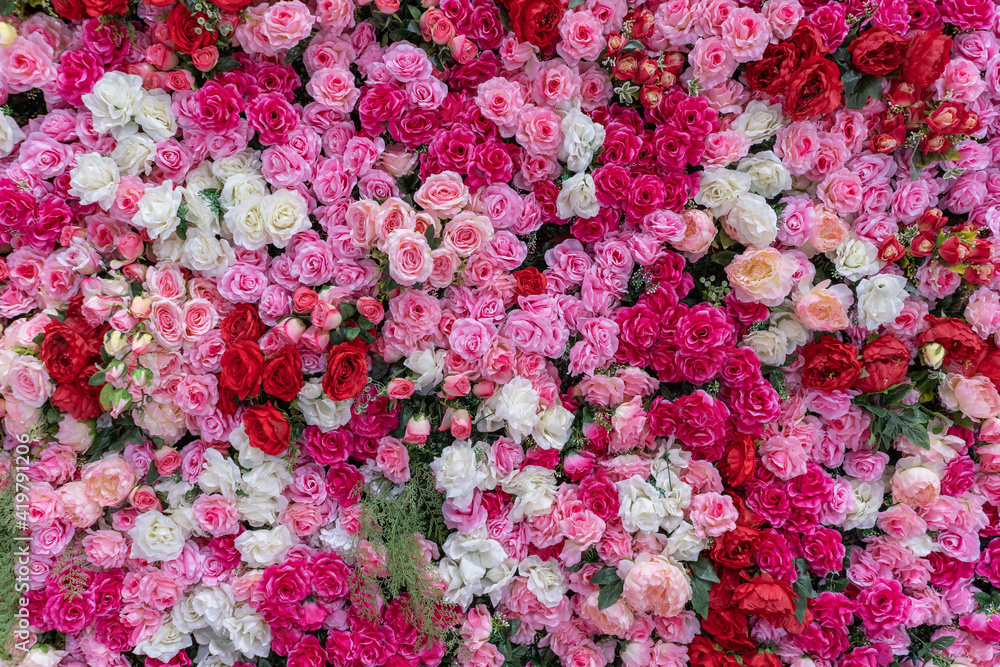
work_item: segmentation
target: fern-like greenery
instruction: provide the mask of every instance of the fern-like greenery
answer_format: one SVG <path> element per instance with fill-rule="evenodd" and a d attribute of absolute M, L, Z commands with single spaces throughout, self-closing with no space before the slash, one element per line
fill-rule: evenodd
<path fill-rule="evenodd" d="M 354 583 L 351 596 L 358 613 L 371 622 L 379 622 L 382 602 L 398 598 L 406 599 L 408 616 L 426 644 L 436 638 L 451 644 L 455 639 L 453 611 L 433 582 L 433 568 L 425 563 L 417 538 L 420 534 L 440 544 L 448 532 L 441 516 L 442 497 L 435 489 L 433 475 L 426 463 L 411 461 L 411 477 L 400 494 L 393 497 L 391 484 L 368 483 L 362 490 L 360 524 L 357 540 L 358 563 L 354 569 Z M 373 568 L 366 561 L 365 552 L 378 555 L 384 562 L 384 567 Z"/>
<path fill-rule="evenodd" d="M 15 572 L 15 537 L 19 535 L 15 512 L 15 485 L 13 479 L 15 470 L 12 466 L 7 474 L 0 476 L 0 542 L 7 548 L 0 548 L 0 634 L 4 639 L 0 646 L 0 660 L 10 663 L 14 660 L 14 633 L 19 601 L 21 594 L 17 591 Z"/>

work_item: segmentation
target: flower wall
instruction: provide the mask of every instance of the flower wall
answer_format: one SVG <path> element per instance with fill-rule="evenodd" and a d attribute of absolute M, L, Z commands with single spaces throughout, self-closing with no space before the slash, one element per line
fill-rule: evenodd
<path fill-rule="evenodd" d="M 15 556 L 1 562 L 2 664 L 44 667 L 438 667 L 997 667 L 1000 658 L 1000 21 L 994 0 L 422 0 L 0 0 L 0 413 L 3 431 L 0 530 Z"/>

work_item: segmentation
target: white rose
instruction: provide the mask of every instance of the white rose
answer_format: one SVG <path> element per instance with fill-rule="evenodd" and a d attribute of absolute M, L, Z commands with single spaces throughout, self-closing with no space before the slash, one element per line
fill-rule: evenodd
<path fill-rule="evenodd" d="M 788 339 L 785 333 L 778 328 L 748 332 L 743 338 L 742 345 L 751 348 L 760 360 L 761 364 L 771 366 L 781 366 L 787 357 Z"/>
<path fill-rule="evenodd" d="M 244 474 L 240 488 L 244 493 L 249 494 L 253 493 L 264 496 L 277 497 L 281 496 L 292 481 L 292 476 L 288 469 L 287 462 L 275 456 L 265 455 L 264 460 L 258 465 Z"/>
<path fill-rule="evenodd" d="M 203 619 L 203 627 L 208 626 L 218 633 L 223 631 L 225 619 L 234 614 L 236 602 L 231 586 L 227 583 L 215 586 L 200 585 L 190 597 L 191 611 Z"/>
<path fill-rule="evenodd" d="M 781 161 L 770 151 L 766 151 L 744 157 L 736 168 L 740 172 L 748 174 L 751 178 L 751 190 L 767 199 L 773 198 L 791 187 L 792 183 L 790 174 Z"/>
<path fill-rule="evenodd" d="M 305 200 L 298 191 L 287 189 L 282 189 L 264 197 L 260 205 L 260 212 L 270 243 L 279 248 L 284 248 L 295 234 L 309 228 L 308 206 Z"/>
<path fill-rule="evenodd" d="M 129 124 L 136 113 L 145 94 L 141 77 L 112 70 L 105 73 L 94 86 L 91 92 L 82 96 L 82 101 L 93 117 L 92 124 L 97 133 L 118 132 Z"/>
<path fill-rule="evenodd" d="M 237 649 L 246 657 L 265 657 L 270 653 L 271 635 L 270 627 L 263 619 L 249 604 L 243 603 L 236 606 L 234 613 L 223 620 L 223 626 L 229 638 Z"/>
<path fill-rule="evenodd" d="M 862 279 L 857 286 L 859 324 L 864 328 L 874 331 L 881 325 L 895 320 L 902 312 L 906 295 L 906 289 L 907 281 L 905 277 L 891 274 L 881 274 Z"/>
<path fill-rule="evenodd" d="M 142 655 L 165 662 L 169 661 L 182 650 L 192 645 L 191 635 L 180 631 L 168 616 L 153 634 L 137 642 L 134 651 Z"/>
<path fill-rule="evenodd" d="M 414 383 L 416 392 L 423 395 L 430 393 L 438 385 L 444 380 L 444 362 L 445 350 L 425 349 L 411 353 L 402 364 L 413 373 L 409 379 Z"/>
<path fill-rule="evenodd" d="M 496 417 L 506 422 L 508 435 L 519 444 L 532 432 L 539 420 L 537 412 L 539 403 L 539 394 L 533 389 L 531 381 L 516 375 L 509 383 L 504 385 L 500 393 L 496 409 Z"/>
<path fill-rule="evenodd" d="M 497 541 L 489 538 L 486 528 L 482 527 L 470 533 L 451 533 L 442 547 L 446 557 L 439 564 L 439 572 L 448 586 L 445 595 L 448 600 L 467 608 L 475 595 L 484 594 L 486 583 L 495 584 L 497 577 L 495 571 L 489 581 L 484 581 L 495 568 L 502 567 L 508 559 L 502 545 Z"/>
<path fill-rule="evenodd" d="M 878 259 L 878 248 L 868 240 L 860 238 L 853 234 L 827 255 L 833 262 L 838 272 L 848 280 L 855 281 L 878 272 L 885 264 Z"/>
<path fill-rule="evenodd" d="M 221 192 L 220 203 L 225 209 L 229 209 L 254 196 L 263 196 L 267 194 L 267 187 L 265 179 L 259 173 L 237 173 L 227 178 Z"/>
<path fill-rule="evenodd" d="M 536 465 L 529 465 L 513 473 L 501 482 L 501 488 L 505 492 L 515 496 L 513 507 L 510 513 L 511 520 L 517 522 L 526 517 L 540 516 L 550 512 L 555 501 L 557 489 L 554 471 Z"/>
<path fill-rule="evenodd" d="M 430 466 L 435 476 L 436 484 L 459 509 L 467 508 L 471 504 L 475 490 L 485 481 L 487 474 L 478 464 L 476 452 L 468 441 L 458 441 L 442 450 L 441 454 L 433 460 Z"/>
<path fill-rule="evenodd" d="M 666 475 L 656 476 L 656 486 L 661 492 L 662 507 L 665 513 L 660 523 L 661 527 L 668 531 L 672 531 L 681 525 L 685 510 L 690 506 L 692 494 L 692 487 L 681 480 L 672 470 Z"/>
<path fill-rule="evenodd" d="M 235 261 L 235 254 L 228 241 L 219 238 L 211 232 L 204 232 L 195 228 L 190 228 L 186 234 L 187 238 L 183 243 L 180 265 L 210 277 L 220 277 Z"/>
<path fill-rule="evenodd" d="M 530 555 L 519 563 L 519 574 L 527 578 L 527 587 L 538 599 L 542 604 L 550 608 L 558 606 L 568 591 L 568 587 L 559 564 L 553 559 L 543 561 L 538 555 Z"/>
<path fill-rule="evenodd" d="M 98 203 L 106 212 L 114 204 L 120 179 L 120 171 L 115 161 L 109 157 L 104 157 L 96 153 L 78 154 L 76 160 L 76 166 L 70 169 L 70 183 L 69 194 L 78 198 L 84 205 Z"/>
<path fill-rule="evenodd" d="M 234 542 L 236 548 L 241 555 L 243 561 L 252 567 L 262 568 L 281 562 L 287 552 L 295 545 L 295 541 L 288 528 L 282 525 L 269 530 L 260 530 L 246 531 L 237 537 Z"/>
<path fill-rule="evenodd" d="M 251 195 L 225 212 L 223 220 L 236 245 L 251 250 L 258 250 L 263 248 L 268 244 L 269 236 L 262 209 L 265 197 L 260 195 Z"/>
<path fill-rule="evenodd" d="M 585 173 L 578 173 L 563 182 L 562 187 L 556 201 L 558 216 L 563 219 L 568 219 L 574 216 L 582 218 L 592 218 L 600 212 L 600 205 L 596 197 L 596 188 L 592 175 Z"/>
<path fill-rule="evenodd" d="M 503 597 L 503 590 L 517 573 L 518 562 L 514 559 L 508 557 L 500 564 L 488 570 L 482 581 L 484 585 L 482 595 L 488 595 L 495 606 L 498 605 Z"/>
<path fill-rule="evenodd" d="M 160 186 L 146 187 L 140 200 L 138 210 L 132 220 L 133 225 L 146 229 L 150 239 L 168 238 L 176 230 L 180 222 L 178 214 L 183 198 L 183 189 L 179 188 L 175 189 L 172 181 L 166 180 Z"/>
<path fill-rule="evenodd" d="M 155 510 L 141 513 L 136 517 L 134 527 L 127 532 L 132 539 L 130 557 L 143 559 L 149 561 L 169 561 L 174 560 L 180 556 L 184 548 L 185 538 L 182 530 L 173 519 Z"/>
<path fill-rule="evenodd" d="M 331 431 L 347 424 L 351 417 L 351 408 L 353 400 L 334 401 L 328 398 L 323 391 L 320 379 L 316 378 L 304 384 L 295 401 L 296 405 L 303 415 L 308 425 L 317 426 L 323 433 Z"/>
<path fill-rule="evenodd" d="M 780 331 L 785 334 L 786 342 L 785 354 L 789 355 L 800 346 L 806 344 L 810 339 L 812 334 L 810 330 L 803 325 L 792 313 L 779 313 L 771 317 L 771 328 Z"/>
<path fill-rule="evenodd" d="M 605 128 L 600 124 L 595 122 L 578 108 L 572 108 L 562 117 L 561 126 L 563 140 L 558 151 L 558 159 L 566 164 L 569 170 L 575 172 L 580 172 L 584 170 L 590 165 L 594 154 L 603 144 L 605 137 Z"/>
<path fill-rule="evenodd" d="M 163 493 L 166 497 L 166 506 L 170 508 L 179 508 L 185 501 L 185 495 L 195 487 L 192 483 L 182 481 L 176 482 L 171 481 L 172 477 L 160 477 L 154 487 L 156 493 Z"/>
<path fill-rule="evenodd" d="M 18 667 L 56 667 L 67 654 L 67 652 L 58 650 L 51 646 L 37 644 L 30 649 L 18 663 Z"/>
<path fill-rule="evenodd" d="M 211 169 L 214 176 L 224 183 L 236 175 L 255 175 L 259 176 L 262 163 L 260 159 L 260 152 L 248 149 L 234 155 L 211 162 Z"/>
<path fill-rule="evenodd" d="M 174 233 L 164 238 L 153 240 L 152 246 L 154 254 L 159 262 L 180 263 L 183 258 L 183 251 L 185 242 Z"/>
<path fill-rule="evenodd" d="M 317 534 L 323 550 L 335 552 L 343 556 L 351 553 L 354 547 L 354 537 L 341 526 L 339 522 L 335 525 L 326 526 L 320 529 Z"/>
<path fill-rule="evenodd" d="M 840 528 L 846 530 L 874 528 L 884 498 L 885 486 L 881 481 L 873 482 L 860 481 L 852 478 L 848 480 L 853 492 L 855 501 L 853 509 L 847 513 L 846 519 Z"/>
<path fill-rule="evenodd" d="M 623 527 L 630 532 L 642 531 L 648 533 L 657 533 L 668 518 L 668 512 L 659 490 L 636 475 L 625 480 L 617 482 L 620 502 L 619 516 L 622 520 Z"/>
<path fill-rule="evenodd" d="M 0 113 L 0 158 L 5 158 L 13 152 L 15 146 L 26 138 L 24 133 L 17 124 L 13 117 Z"/>
<path fill-rule="evenodd" d="M 708 546 L 708 538 L 700 538 L 696 535 L 692 524 L 684 520 L 679 526 L 675 528 L 668 539 L 666 549 L 663 554 L 679 561 L 696 561 L 700 555 Z"/>
<path fill-rule="evenodd" d="M 750 101 L 744 111 L 733 122 L 731 129 L 748 138 L 752 144 L 757 144 L 775 135 L 785 122 L 785 117 L 779 104 L 769 105 L 761 101 Z"/>
<path fill-rule="evenodd" d="M 171 100 L 169 94 L 161 89 L 148 91 L 142 97 L 135 110 L 135 120 L 146 133 L 157 143 L 166 141 L 176 135 L 178 127 L 176 119 L 171 109 Z"/>
<path fill-rule="evenodd" d="M 218 217 L 214 208 L 202 193 L 190 187 L 183 188 L 184 200 L 187 205 L 187 212 L 185 217 L 192 227 L 213 234 L 219 234 L 221 230 Z"/>
<path fill-rule="evenodd" d="M 553 408 L 546 408 L 538 414 L 539 419 L 531 433 L 537 445 L 543 449 L 554 449 L 561 450 L 568 440 L 571 433 L 574 419 L 573 413 L 566 409 L 562 405 L 557 403 Z"/>
<path fill-rule="evenodd" d="M 234 496 L 237 488 L 241 481 L 240 469 L 232 459 L 222 454 L 214 448 L 207 448 L 203 456 L 203 466 L 198 478 L 198 486 L 206 493 L 217 493 L 227 496 Z"/>
<path fill-rule="evenodd" d="M 210 189 L 222 189 L 222 182 L 213 174 L 212 167 L 212 162 L 205 160 L 189 171 L 185 177 L 185 186 L 195 191 Z"/>
<path fill-rule="evenodd" d="M 87 421 L 86 422 L 78 421 L 67 413 L 64 413 L 58 425 L 58 429 L 56 440 L 58 443 L 70 446 L 76 453 L 82 453 L 86 451 L 93 442 L 95 433 L 91 422 Z"/>
<path fill-rule="evenodd" d="M 710 210 L 714 217 L 720 217 L 728 213 L 740 195 L 749 191 L 752 183 L 751 177 L 747 174 L 738 171 L 722 168 L 704 169 L 700 176 L 699 190 L 694 199 L 695 203 Z"/>
<path fill-rule="evenodd" d="M 773 208 L 759 195 L 751 193 L 745 193 L 738 197 L 724 219 L 723 227 L 732 238 L 746 246 L 756 248 L 765 248 L 770 246 L 776 238 L 777 232 L 777 216 Z"/>
<path fill-rule="evenodd" d="M 254 527 L 263 527 L 278 523 L 278 516 L 288 507 L 288 500 L 283 496 L 276 497 L 257 493 L 248 493 L 248 495 L 237 498 L 235 506 L 240 519 Z"/>

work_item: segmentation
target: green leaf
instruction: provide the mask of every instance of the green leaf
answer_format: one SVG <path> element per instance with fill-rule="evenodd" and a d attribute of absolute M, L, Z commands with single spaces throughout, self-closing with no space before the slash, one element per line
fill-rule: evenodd
<path fill-rule="evenodd" d="M 586 0 L 570 0 L 569 5 L 569 9 L 573 9 L 582 5 L 585 4 Z"/>
<path fill-rule="evenodd" d="M 511 619 L 508 623 L 510 630 L 510 635 L 516 634 L 519 630 L 522 624 L 521 619 Z"/>
<path fill-rule="evenodd" d="M 231 55 L 220 56 L 214 69 L 218 72 L 226 72 L 236 68 L 240 65 Z"/>
<path fill-rule="evenodd" d="M 798 577 L 796 582 L 792 586 L 793 591 L 797 597 L 795 617 L 799 622 L 803 622 L 807 606 L 808 599 L 817 595 L 813 588 L 808 565 L 805 560 L 800 558 L 795 560 L 798 571 Z"/>
<path fill-rule="evenodd" d="M 623 589 L 624 584 L 623 580 L 617 578 L 614 582 L 602 587 L 598 596 L 598 609 L 602 611 L 615 604 L 620 599 Z"/>
<path fill-rule="evenodd" d="M 606 567 L 599 570 L 593 574 L 589 582 L 596 585 L 606 585 L 620 579 L 617 573 L 617 568 L 613 567 Z"/>
<path fill-rule="evenodd" d="M 692 574 L 699 579 L 714 583 L 721 583 L 710 560 L 701 555 L 696 562 L 691 563 Z"/>
<path fill-rule="evenodd" d="M 955 642 L 955 636 L 942 636 L 930 643 L 929 647 L 933 650 L 940 651 L 946 650 L 948 648 Z"/>
<path fill-rule="evenodd" d="M 711 582 L 699 578 L 691 579 L 692 593 L 692 606 L 698 615 L 703 619 L 707 618 L 710 600 Z"/>
<path fill-rule="evenodd" d="M 729 265 L 737 255 L 736 251 L 727 250 L 715 253 L 711 257 L 712 262 L 721 266 L 725 267 Z"/>
<path fill-rule="evenodd" d="M 416 5 L 408 5 L 408 9 L 411 16 L 414 20 L 419 21 L 421 17 L 421 13 Z"/>
<path fill-rule="evenodd" d="M 348 340 L 352 340 L 356 339 L 361 332 L 361 329 L 358 327 L 345 327 L 343 332 L 345 336 Z"/>
<path fill-rule="evenodd" d="M 869 98 L 881 99 L 882 95 L 881 78 L 869 75 L 864 75 L 859 78 L 848 93 L 848 87 L 845 80 L 845 105 L 850 109 L 862 109 Z"/>
<path fill-rule="evenodd" d="M 158 471 L 154 464 L 151 463 L 145 479 L 147 485 L 152 485 L 155 480 L 159 477 Z"/>
<path fill-rule="evenodd" d="M 112 394 L 115 389 L 109 382 L 103 386 L 99 396 L 99 402 L 102 408 L 106 411 L 110 411 Z"/>
<path fill-rule="evenodd" d="M 88 386 L 99 386 L 105 384 L 106 380 L 106 371 L 99 371 L 90 377 L 88 381 Z"/>

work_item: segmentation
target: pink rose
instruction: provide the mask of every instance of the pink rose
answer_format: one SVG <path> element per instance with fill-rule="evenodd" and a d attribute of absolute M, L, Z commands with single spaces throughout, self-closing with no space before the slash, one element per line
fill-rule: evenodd
<path fill-rule="evenodd" d="M 409 454 L 407 448 L 398 440 L 388 436 L 379 440 L 376 456 L 376 464 L 383 473 L 385 477 L 395 484 L 405 483 L 410 477 L 409 462 Z"/>

